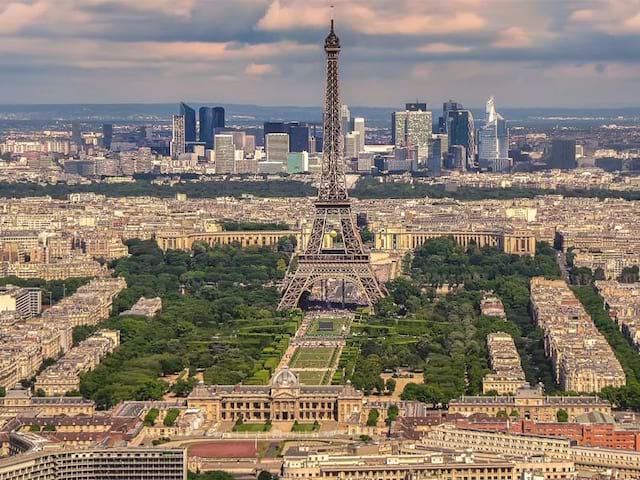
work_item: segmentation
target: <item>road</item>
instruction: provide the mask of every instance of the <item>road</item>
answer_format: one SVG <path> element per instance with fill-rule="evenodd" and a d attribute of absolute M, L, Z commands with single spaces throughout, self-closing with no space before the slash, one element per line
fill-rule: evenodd
<path fill-rule="evenodd" d="M 556 260 L 559 267 L 561 271 L 562 278 L 569 284 L 570 282 L 569 271 L 566 258 L 566 253 L 559 251 L 556 256 Z"/>

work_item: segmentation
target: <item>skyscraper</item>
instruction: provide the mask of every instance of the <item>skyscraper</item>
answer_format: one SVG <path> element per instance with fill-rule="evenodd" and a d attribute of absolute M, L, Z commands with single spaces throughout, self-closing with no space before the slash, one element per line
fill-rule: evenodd
<path fill-rule="evenodd" d="M 214 139 L 215 147 L 215 170 L 216 174 L 227 174 L 235 172 L 235 150 L 233 138 L 232 134 L 216 134 Z"/>
<path fill-rule="evenodd" d="M 71 127 L 71 140 L 75 145 L 79 147 L 82 146 L 83 141 L 82 140 L 82 133 L 80 123 L 76 121 L 73 121 Z"/>
<path fill-rule="evenodd" d="M 225 128 L 225 110 L 221 107 L 201 107 L 199 110 L 199 141 L 205 144 L 206 148 L 211 149 L 213 148 L 214 138 L 215 134 Z"/>
<path fill-rule="evenodd" d="M 442 117 L 439 117 L 438 128 L 439 133 L 447 133 L 447 121 L 449 112 L 457 110 L 463 110 L 464 108 L 462 104 L 449 99 L 448 101 L 443 103 L 443 113 Z"/>
<path fill-rule="evenodd" d="M 358 138 L 357 153 L 363 152 L 365 145 L 365 119 L 361 117 L 353 117 L 353 131 L 358 133 Z"/>
<path fill-rule="evenodd" d="M 170 155 L 175 158 L 182 154 L 186 152 L 185 143 L 185 117 L 181 115 L 174 115 L 172 123 L 172 138 L 170 146 Z"/>
<path fill-rule="evenodd" d="M 285 133 L 271 133 L 266 136 L 266 143 L 265 147 L 266 153 L 266 161 L 270 163 L 278 163 L 282 164 L 282 171 L 286 170 L 289 150 L 289 135 Z"/>
<path fill-rule="evenodd" d="M 196 123 L 195 110 L 182 101 L 180 104 L 180 115 L 184 117 L 185 144 L 186 143 L 196 142 Z"/>
<path fill-rule="evenodd" d="M 302 151 L 310 152 L 309 142 L 310 144 L 310 128 L 308 125 L 296 123 L 290 123 L 288 130 L 290 143 L 289 148 L 290 152 L 304 152 Z"/>
<path fill-rule="evenodd" d="M 351 131 L 353 132 L 347 133 L 344 137 L 344 156 L 348 159 L 353 158 L 357 158 L 358 154 L 359 133 L 355 131 Z"/>
<path fill-rule="evenodd" d="M 478 163 L 481 170 L 494 169 L 497 159 L 508 159 L 509 136 L 508 129 L 505 119 L 496 111 L 494 97 L 490 97 L 486 104 L 486 111 L 485 124 L 478 132 Z"/>
<path fill-rule="evenodd" d="M 342 104 L 340 108 L 340 116 L 341 130 L 343 135 L 349 132 L 351 119 L 351 116 L 349 108 L 346 104 Z"/>
<path fill-rule="evenodd" d="M 464 167 L 469 168 L 475 164 L 475 126 L 472 113 L 468 110 L 449 110 L 447 120 L 447 129 L 449 140 L 449 152 L 453 153 L 452 147 L 461 146 L 464 148 L 464 154 L 466 161 Z M 455 151 L 459 155 L 459 151 Z"/>
<path fill-rule="evenodd" d="M 577 167 L 576 154 L 576 139 L 553 139 L 552 142 L 550 159 L 548 167 L 556 169 L 574 169 Z"/>
<path fill-rule="evenodd" d="M 105 149 L 110 150 L 113 136 L 113 125 L 111 124 L 103 124 L 102 129 L 102 144 Z"/>
<path fill-rule="evenodd" d="M 413 147 L 417 148 L 418 156 L 418 163 L 423 163 L 426 159 L 428 155 L 428 148 L 432 135 L 432 112 L 426 110 L 426 103 L 414 103 L 405 105 L 405 111 L 400 111 L 392 113 L 392 141 L 396 148 Z"/>

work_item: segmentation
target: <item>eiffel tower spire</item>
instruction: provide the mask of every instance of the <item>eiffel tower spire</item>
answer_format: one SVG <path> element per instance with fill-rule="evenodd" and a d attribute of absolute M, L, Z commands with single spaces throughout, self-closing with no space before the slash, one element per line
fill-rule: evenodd
<path fill-rule="evenodd" d="M 326 87 L 324 121 L 324 148 L 320 183 L 314 220 L 310 237 L 304 253 L 298 256 L 297 266 L 286 274 L 283 295 L 278 308 L 282 310 L 296 307 L 302 294 L 319 281 L 336 280 L 343 280 L 353 284 L 359 288 L 364 300 L 372 309 L 377 300 L 386 294 L 384 287 L 379 284 L 371 267 L 369 254 L 365 250 L 351 211 L 351 205 L 346 188 L 340 116 L 341 105 L 339 91 L 338 57 L 341 48 L 339 39 L 334 30 L 334 22 L 332 18 L 329 35 L 325 38 L 326 65 Z"/>

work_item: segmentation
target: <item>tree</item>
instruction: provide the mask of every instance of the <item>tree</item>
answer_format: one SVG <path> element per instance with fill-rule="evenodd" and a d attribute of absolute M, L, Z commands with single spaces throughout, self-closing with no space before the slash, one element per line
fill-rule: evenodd
<path fill-rule="evenodd" d="M 508 414 L 507 413 L 505 410 L 499 410 L 496 414 L 496 418 L 504 419 L 508 418 Z"/>
<path fill-rule="evenodd" d="M 396 384 L 397 384 L 396 380 L 392 378 L 388 378 L 385 383 L 386 389 L 390 394 L 393 394 L 396 388 Z"/>
<path fill-rule="evenodd" d="M 264 470 L 260 472 L 257 477 L 257 480 L 275 480 L 277 477 L 270 473 L 271 472 L 265 471 Z"/>
<path fill-rule="evenodd" d="M 39 388 L 35 390 L 34 396 L 39 397 L 45 397 L 46 395 L 45 391 L 43 389 Z"/>
<path fill-rule="evenodd" d="M 630 267 L 624 267 L 618 279 L 621 283 L 633 283 L 639 281 L 639 268 L 637 265 Z"/>
<path fill-rule="evenodd" d="M 387 417 L 386 421 L 387 425 L 391 425 L 392 422 L 398 417 L 399 411 L 397 404 L 393 404 L 389 406 L 387 413 Z"/>
<path fill-rule="evenodd" d="M 594 272 L 594 280 L 598 281 L 605 280 L 606 278 L 605 273 L 602 267 L 597 267 Z"/>
<path fill-rule="evenodd" d="M 559 409 L 556 414 L 557 421 L 563 423 L 564 423 L 568 422 L 569 418 L 567 411 L 563 409 Z"/>
<path fill-rule="evenodd" d="M 367 426 L 374 427 L 377 425 L 379 417 L 379 412 L 376 408 L 372 408 L 369 412 L 366 424 Z"/>

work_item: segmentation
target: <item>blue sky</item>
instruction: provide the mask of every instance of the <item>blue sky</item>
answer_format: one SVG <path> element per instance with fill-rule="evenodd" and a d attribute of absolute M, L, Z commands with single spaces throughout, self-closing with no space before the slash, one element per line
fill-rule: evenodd
<path fill-rule="evenodd" d="M 274 105 L 321 105 L 324 78 L 322 43 L 330 15 L 329 0 L 0 0 L 0 103 L 95 103 L 196 101 Z M 489 95 L 495 95 L 500 106 L 616 107 L 640 105 L 640 0 L 334 0 L 334 14 L 343 46 L 342 65 L 343 100 L 352 105 L 396 106 L 417 98 L 436 105 L 451 97 L 470 106 L 481 106 Z"/>

